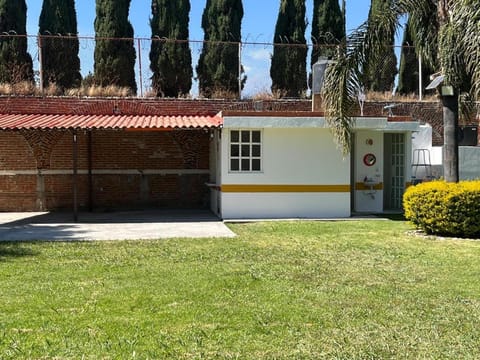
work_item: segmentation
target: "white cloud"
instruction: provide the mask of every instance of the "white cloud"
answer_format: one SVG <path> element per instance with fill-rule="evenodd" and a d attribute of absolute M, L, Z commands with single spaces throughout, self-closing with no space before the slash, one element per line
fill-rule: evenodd
<path fill-rule="evenodd" d="M 262 49 L 258 49 L 250 50 L 245 54 L 249 57 L 255 60 L 268 61 L 271 59 L 271 53 L 269 49 L 260 48 Z"/>

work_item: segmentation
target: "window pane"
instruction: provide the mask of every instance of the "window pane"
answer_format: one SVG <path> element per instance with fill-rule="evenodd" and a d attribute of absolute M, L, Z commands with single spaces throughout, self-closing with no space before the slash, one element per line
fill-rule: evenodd
<path fill-rule="evenodd" d="M 250 131 L 243 131 L 242 130 L 241 135 L 242 142 L 246 142 L 246 143 L 250 142 Z"/>
<path fill-rule="evenodd" d="M 230 171 L 238 172 L 239 171 L 247 172 L 254 171 L 258 172 L 261 171 L 261 158 L 262 146 L 261 131 L 255 130 L 256 131 L 246 130 L 230 130 Z"/>
<path fill-rule="evenodd" d="M 259 157 L 261 152 L 261 148 L 260 145 L 252 145 L 252 156 Z"/>
<path fill-rule="evenodd" d="M 231 156 L 236 157 L 240 156 L 239 155 L 239 145 L 231 145 Z"/>
<path fill-rule="evenodd" d="M 248 159 L 242 159 L 241 164 L 241 170 L 244 171 L 249 171 L 250 169 L 250 160 Z"/>
<path fill-rule="evenodd" d="M 250 156 L 250 145 L 242 145 L 242 149 L 241 154 L 242 152 L 242 157 L 246 157 Z"/>
<path fill-rule="evenodd" d="M 239 131 L 231 131 L 231 142 L 239 142 Z"/>
<path fill-rule="evenodd" d="M 260 143 L 261 140 L 260 131 L 252 131 L 252 142 L 256 143 Z"/>

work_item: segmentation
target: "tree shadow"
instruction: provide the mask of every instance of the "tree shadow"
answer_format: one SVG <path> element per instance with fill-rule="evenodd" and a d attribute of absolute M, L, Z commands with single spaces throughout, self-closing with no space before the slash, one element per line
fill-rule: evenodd
<path fill-rule="evenodd" d="M 208 210 L 151 210 L 149 211 L 126 211 L 103 213 L 79 213 L 78 222 L 74 222 L 72 213 L 66 212 L 6 214 L 3 223 L 0 215 L 0 242 L 6 242 L 17 241 L 21 242 L 40 241 L 83 241 L 128 239 L 133 240 L 144 236 L 143 229 L 145 228 L 149 238 L 161 238 L 166 233 L 173 237 L 177 237 L 183 235 L 185 231 L 181 230 L 182 226 L 199 230 L 198 237 L 205 237 L 205 231 L 201 224 L 219 222 L 218 218 Z M 190 226 L 190 223 L 200 223 L 200 227 Z M 213 230 L 215 235 L 218 230 Z"/>
<path fill-rule="evenodd" d="M 95 212 L 80 212 L 78 215 L 78 222 L 74 221 L 72 212 L 66 211 L 57 211 L 45 213 L 28 215 L 28 212 L 25 217 L 5 222 L 0 225 L 4 227 L 26 226 L 34 224 L 54 224 L 73 225 L 81 223 L 88 224 L 112 224 L 135 223 L 150 223 L 155 222 L 172 223 L 195 222 L 218 222 L 220 219 L 209 210 L 201 209 L 153 209 L 151 210 L 115 211 Z"/>
<path fill-rule="evenodd" d="M 81 240 L 85 234 L 85 232 L 78 224 L 51 224 L 47 223 L 43 224 L 38 224 L 24 223 L 20 221 L 16 223 L 4 224 L 0 225 L 0 244 L 7 244 L 15 242 L 23 243 L 28 242 L 51 241 L 70 241 Z"/>
<path fill-rule="evenodd" d="M 16 242 L 0 242 L 0 262 L 4 262 L 12 258 L 18 258 L 31 256 L 35 256 L 39 254 L 39 252 L 27 247 L 23 244 Z"/>
<path fill-rule="evenodd" d="M 407 221 L 403 214 L 402 213 L 399 213 L 395 214 L 386 214 L 382 215 L 382 217 L 393 221 Z"/>

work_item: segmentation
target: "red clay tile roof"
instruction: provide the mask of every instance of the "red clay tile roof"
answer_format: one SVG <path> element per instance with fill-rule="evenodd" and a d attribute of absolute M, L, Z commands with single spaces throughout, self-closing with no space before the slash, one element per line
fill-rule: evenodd
<path fill-rule="evenodd" d="M 150 116 L 128 115 L 43 115 L 39 114 L 35 115 L 28 114 L 0 114 L 0 130 L 45 129 L 139 129 L 191 129 L 212 128 L 220 126 L 223 122 L 221 116 Z"/>

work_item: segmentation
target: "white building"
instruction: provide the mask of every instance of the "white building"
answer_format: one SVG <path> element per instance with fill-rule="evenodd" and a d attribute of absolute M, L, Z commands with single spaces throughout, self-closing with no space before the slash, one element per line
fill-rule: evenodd
<path fill-rule="evenodd" d="M 222 112 L 223 126 L 213 131 L 211 147 L 211 210 L 223 219 L 293 218 L 326 218 L 349 217 L 354 212 L 380 213 L 387 210 L 400 210 L 403 192 L 411 177 L 412 132 L 418 129 L 419 123 L 412 121 L 397 121 L 393 118 L 356 118 L 353 149 L 351 154 L 345 157 L 335 143 L 323 116 L 313 112 L 268 114 L 260 112 Z"/>

